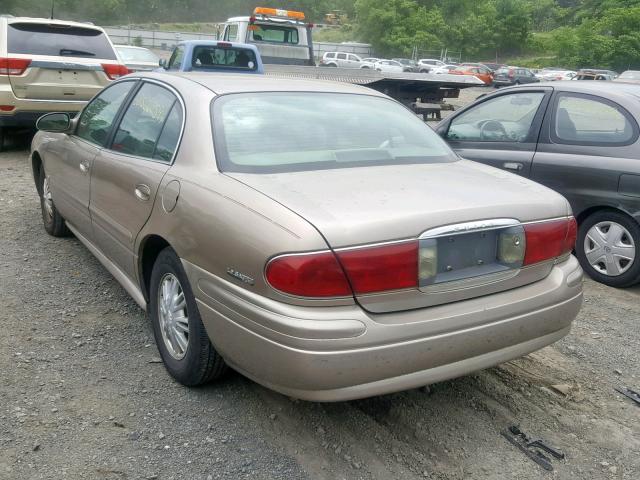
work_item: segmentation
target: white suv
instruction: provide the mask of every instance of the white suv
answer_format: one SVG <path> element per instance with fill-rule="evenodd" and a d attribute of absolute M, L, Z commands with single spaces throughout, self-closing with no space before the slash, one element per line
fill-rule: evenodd
<path fill-rule="evenodd" d="M 429 73 L 431 69 L 445 67 L 446 64 L 440 60 L 436 59 L 420 59 L 418 62 L 419 68 L 421 73 Z"/>
<path fill-rule="evenodd" d="M 110 40 L 103 29 L 89 24 L 56 20 L 6 16 L 0 16 L 0 150 L 2 150 L 7 129 L 14 127 L 34 127 L 37 119 L 47 112 L 77 112 L 98 92 L 111 81 L 130 72 L 119 59 Z"/>
<path fill-rule="evenodd" d="M 365 62 L 357 55 L 351 53 L 341 52 L 325 52 L 319 66 L 346 68 L 356 69 L 367 68 L 373 68 L 373 64 L 369 62 Z"/>

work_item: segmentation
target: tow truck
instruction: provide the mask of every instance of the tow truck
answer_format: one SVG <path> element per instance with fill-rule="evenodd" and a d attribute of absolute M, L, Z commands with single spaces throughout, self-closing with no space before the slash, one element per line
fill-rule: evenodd
<path fill-rule="evenodd" d="M 351 69 L 318 67 L 315 63 L 312 36 L 313 24 L 305 21 L 304 12 L 261 7 L 256 7 L 251 16 L 233 17 L 225 21 L 221 40 L 229 42 L 239 42 L 256 45 L 264 63 L 266 75 L 284 78 L 305 78 L 329 80 L 362 85 L 384 93 L 406 105 L 417 113 L 426 115 L 433 114 L 436 118 L 440 118 L 440 111 L 448 106 L 444 104 L 444 99 L 458 97 L 460 89 L 483 85 L 482 81 L 472 76 L 439 74 L 411 73 L 386 73 L 363 69 L 359 70 Z"/>

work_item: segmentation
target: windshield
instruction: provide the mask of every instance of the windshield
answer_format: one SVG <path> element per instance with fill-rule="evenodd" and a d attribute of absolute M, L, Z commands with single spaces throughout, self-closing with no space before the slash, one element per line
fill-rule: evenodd
<path fill-rule="evenodd" d="M 446 162 L 455 161 L 456 157 L 437 134 L 403 106 L 391 100 L 367 95 L 328 93 L 294 92 L 266 92 L 260 93 L 224 95 L 215 100 L 211 106 L 214 125 L 214 139 L 219 166 L 222 171 L 253 173 L 268 173 L 343 168 L 364 166 Z"/>
<path fill-rule="evenodd" d="M 124 62 L 141 62 L 158 63 L 159 59 L 154 53 L 146 49 L 135 48 L 127 47 L 123 47 L 117 46 L 116 48 L 120 56 Z"/>
<path fill-rule="evenodd" d="M 116 60 L 115 53 L 106 35 L 98 29 L 55 24 L 25 23 L 13 23 L 8 26 L 7 49 L 8 53 L 21 54 L 76 57 Z"/>

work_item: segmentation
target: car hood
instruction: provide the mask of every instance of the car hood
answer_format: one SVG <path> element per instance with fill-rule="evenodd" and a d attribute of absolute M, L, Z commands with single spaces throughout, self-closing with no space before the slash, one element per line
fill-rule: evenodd
<path fill-rule="evenodd" d="M 516 175 L 467 160 L 450 163 L 366 167 L 270 174 L 227 173 L 233 178 L 261 192 L 299 215 L 316 227 L 333 248 L 398 239 L 415 238 L 429 228 L 470 221 L 494 218 L 513 218 L 523 222 L 565 216 L 570 212 L 568 203 L 561 195 L 543 186 Z"/>

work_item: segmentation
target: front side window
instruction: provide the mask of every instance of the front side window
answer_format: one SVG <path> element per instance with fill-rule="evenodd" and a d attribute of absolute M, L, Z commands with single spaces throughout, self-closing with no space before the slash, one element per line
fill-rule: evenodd
<path fill-rule="evenodd" d="M 149 83 L 145 83 L 136 94 L 123 116 L 113 141 L 112 150 L 122 153 L 147 158 L 153 158 L 157 143 L 166 120 L 177 99 L 173 93 L 163 87 Z"/>
<path fill-rule="evenodd" d="M 558 98 L 555 113 L 554 125 L 552 131 L 553 142 L 560 143 L 592 145 L 605 144 L 630 144 L 638 137 L 638 125 L 623 108 L 612 102 L 592 96 L 573 94 L 561 94 Z"/>
<path fill-rule="evenodd" d="M 106 89 L 90 102 L 81 113 L 76 131 L 77 136 L 100 146 L 104 146 L 111 130 L 114 120 L 119 110 L 132 88 L 136 82 L 129 81 L 114 84 Z"/>
<path fill-rule="evenodd" d="M 260 93 L 223 95 L 212 103 L 212 117 L 214 125 L 214 141 L 220 169 L 224 171 L 259 173 L 303 171 L 356 167 L 371 165 L 391 165 L 449 162 L 457 160 L 444 141 L 430 128 L 404 107 L 388 99 L 366 95 L 300 92 L 266 92 Z"/>
<path fill-rule="evenodd" d="M 184 57 L 185 51 L 184 46 L 177 46 L 174 50 L 168 62 L 167 69 L 179 69 L 182 63 Z"/>
<path fill-rule="evenodd" d="M 193 51 L 192 66 L 194 70 L 203 69 L 201 70 L 212 69 L 229 68 L 249 70 L 256 70 L 257 64 L 255 55 L 252 50 L 244 48 L 228 47 L 206 46 L 196 46 Z"/>
<path fill-rule="evenodd" d="M 299 43 L 298 32 L 297 28 L 293 27 L 271 25 L 259 24 L 255 24 L 251 34 L 254 41 L 258 41 L 274 43 L 290 44 L 294 45 Z"/>
<path fill-rule="evenodd" d="M 7 34 L 7 52 L 15 54 L 57 56 L 117 60 L 116 55 L 105 33 L 94 28 L 52 24 L 30 23 L 13 23 L 8 25 Z"/>
<path fill-rule="evenodd" d="M 468 110 L 452 120 L 446 138 L 453 141 L 494 142 L 525 142 L 529 136 L 533 121 L 544 96 L 544 92 L 524 92 L 504 95 L 487 100 Z"/>

